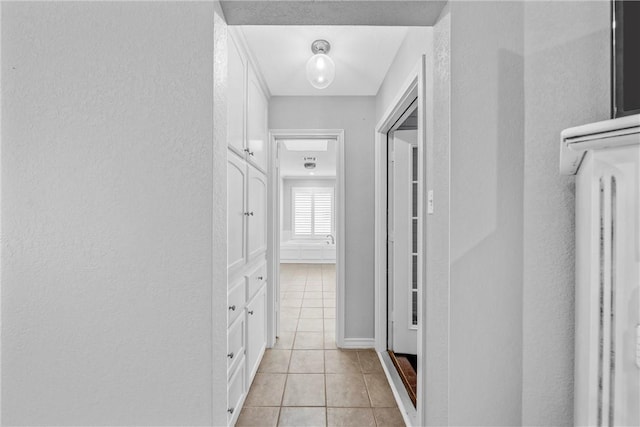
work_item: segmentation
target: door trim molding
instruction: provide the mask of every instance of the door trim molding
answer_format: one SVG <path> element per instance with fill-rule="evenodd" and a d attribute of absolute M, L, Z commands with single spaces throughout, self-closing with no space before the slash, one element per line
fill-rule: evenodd
<path fill-rule="evenodd" d="M 279 306 L 279 293 L 280 285 L 279 281 L 280 247 L 280 225 L 279 221 L 280 211 L 280 191 L 277 168 L 277 141 L 285 139 L 333 139 L 337 140 L 336 153 L 336 188 L 335 192 L 336 208 L 335 217 L 336 237 L 336 324 L 335 339 L 338 347 L 343 347 L 345 339 L 345 247 L 345 188 L 344 151 L 344 130 L 340 129 L 271 129 L 269 139 L 272 148 L 269 161 L 268 208 L 270 216 L 268 220 L 270 231 L 268 235 L 268 255 L 267 259 L 269 284 L 268 295 L 268 346 L 272 347 L 275 343 L 277 331 L 277 313 Z"/>
<path fill-rule="evenodd" d="M 424 350 L 426 342 L 424 335 L 426 322 L 426 315 L 423 304 L 425 281 L 424 268 L 426 264 L 426 241 L 424 234 L 426 223 L 426 211 L 423 198 L 427 176 L 425 154 L 428 150 L 427 144 L 432 142 L 427 139 L 426 122 L 428 115 L 426 93 L 426 57 L 422 55 L 376 126 L 375 131 L 375 236 L 374 260 L 375 270 L 374 274 L 375 302 L 375 339 L 376 351 L 380 354 L 386 352 L 387 342 L 387 295 L 386 291 L 387 271 L 387 250 L 386 246 L 387 232 L 386 218 L 387 214 L 387 134 L 394 126 L 417 97 L 418 103 L 418 149 L 420 178 L 418 189 L 419 198 L 418 203 L 419 214 L 418 229 L 418 245 L 421 255 L 418 261 L 418 327 L 417 338 L 418 380 L 416 409 L 406 407 L 401 399 L 397 399 L 397 403 L 406 414 L 415 413 L 415 419 L 410 414 L 408 418 L 416 425 L 424 425 L 424 400 L 425 368 Z"/>

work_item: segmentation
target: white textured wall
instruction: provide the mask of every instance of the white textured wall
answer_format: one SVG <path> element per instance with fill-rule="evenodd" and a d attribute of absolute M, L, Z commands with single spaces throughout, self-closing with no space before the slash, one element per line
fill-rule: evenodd
<path fill-rule="evenodd" d="M 424 405 L 426 425 L 437 426 L 448 425 L 449 373 L 449 323 L 450 227 L 450 203 L 449 199 L 450 183 L 450 110 L 451 82 L 450 59 L 451 27 L 450 4 L 443 9 L 441 16 L 434 26 L 432 54 L 432 61 L 428 61 L 427 75 L 432 79 L 431 85 L 433 96 L 427 95 L 428 107 L 431 111 L 427 116 L 428 137 L 432 139 L 432 143 L 427 145 L 427 185 L 434 190 L 434 213 L 427 220 L 427 235 L 426 286 L 423 304 L 426 310 L 427 321 L 425 327 L 425 334 L 427 338 L 423 352 L 425 363 Z"/>
<path fill-rule="evenodd" d="M 225 294 L 224 280 L 214 284 L 224 291 L 212 294 L 212 280 L 221 279 L 225 266 L 214 260 L 213 237 L 221 234 L 216 217 L 224 224 L 224 209 L 213 205 L 225 193 L 212 162 L 214 151 L 213 55 L 214 3 L 140 3 L 54 2 L 48 3 L 2 3 L 2 388 L 2 422 L 7 425 L 204 425 L 223 422 L 226 403 L 211 381 L 224 379 L 224 353 L 212 367 L 212 346 L 223 344 L 224 323 L 212 336 L 212 298 Z M 217 297 L 221 315 L 213 314 L 215 322 L 224 319 L 224 300 Z M 213 418 L 212 411 L 222 412 L 221 417 Z M 224 161 L 214 162 L 224 170 Z"/>
<path fill-rule="evenodd" d="M 227 425 L 227 409 L 229 408 L 227 390 L 227 315 L 228 311 L 227 296 L 227 157 L 227 126 L 222 124 L 227 124 L 227 90 L 228 40 L 227 25 L 218 1 L 214 0 L 213 62 L 213 133 L 212 196 L 210 201 L 212 208 L 211 220 L 212 224 L 212 277 L 211 318 L 212 332 L 211 343 L 212 417 L 211 426 Z"/>
<path fill-rule="evenodd" d="M 380 121 L 384 113 L 391 107 L 394 99 L 407 81 L 411 73 L 418 65 L 422 55 L 427 55 L 431 56 L 432 52 L 433 38 L 433 27 L 410 27 L 391 64 L 380 87 L 376 96 L 376 124 Z"/>
<path fill-rule="evenodd" d="M 610 3 L 606 1 L 585 1 L 581 2 L 533 2 L 525 4 L 525 139 L 523 317 L 523 371 L 522 424 L 527 425 L 573 425 L 574 288 L 574 178 L 558 175 L 559 132 L 565 128 L 610 118 Z"/>
<path fill-rule="evenodd" d="M 451 269 L 450 390 L 449 423 L 455 425 L 572 425 L 573 419 L 573 357 L 574 217 L 573 180 L 558 175 L 558 137 L 563 128 L 608 118 L 610 73 L 609 2 L 522 3 L 508 2 L 451 2 Z"/>
<path fill-rule="evenodd" d="M 450 368 L 449 424 L 454 425 L 519 425 L 521 418 L 522 366 L 522 273 L 523 251 L 522 234 L 523 208 L 524 128 L 523 35 L 522 31 L 524 7 L 522 2 L 452 2 L 451 6 L 451 188 Z"/>
<path fill-rule="evenodd" d="M 345 161 L 345 198 L 346 202 L 345 211 L 345 300 L 345 338 L 370 339 L 374 338 L 374 283 L 373 279 L 374 247 L 374 155 L 375 97 L 272 97 L 270 101 L 269 116 L 269 128 L 274 129 L 344 129 Z"/>

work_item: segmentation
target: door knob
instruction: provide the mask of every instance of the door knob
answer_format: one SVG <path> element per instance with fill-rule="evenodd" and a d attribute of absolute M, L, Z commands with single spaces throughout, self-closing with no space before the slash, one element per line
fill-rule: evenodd
<path fill-rule="evenodd" d="M 234 408 L 230 408 L 226 411 L 230 414 L 233 414 L 234 410 Z"/>
<path fill-rule="evenodd" d="M 255 311 L 251 310 L 247 312 L 249 313 L 248 314 L 252 315 L 255 313 L 253 312 Z"/>
<path fill-rule="evenodd" d="M 229 306 L 229 310 L 234 311 L 236 310 L 236 305 L 231 305 L 233 306 Z"/>
<path fill-rule="evenodd" d="M 259 276 L 258 275 L 257 280 L 262 280 L 265 278 L 263 276 Z"/>
<path fill-rule="evenodd" d="M 233 359 L 234 355 L 234 353 L 232 352 L 228 354 L 227 357 L 231 359 Z"/>

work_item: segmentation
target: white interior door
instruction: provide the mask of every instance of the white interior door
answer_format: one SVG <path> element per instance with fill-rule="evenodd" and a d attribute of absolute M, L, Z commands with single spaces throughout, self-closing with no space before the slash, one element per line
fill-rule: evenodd
<path fill-rule="evenodd" d="M 396 353 L 417 354 L 417 300 L 413 293 L 418 291 L 415 285 L 417 271 L 413 265 L 415 252 L 417 248 L 415 240 L 417 236 L 414 232 L 414 211 L 417 207 L 413 199 L 418 195 L 413 192 L 414 149 L 417 143 L 417 130 L 412 130 L 394 132 L 393 139 L 392 200 L 393 251 L 391 272 L 393 280 L 393 311 L 392 350 Z"/>

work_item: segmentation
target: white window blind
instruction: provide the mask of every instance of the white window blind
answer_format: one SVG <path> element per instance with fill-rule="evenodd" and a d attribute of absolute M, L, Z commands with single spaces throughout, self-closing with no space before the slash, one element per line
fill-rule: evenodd
<path fill-rule="evenodd" d="M 334 216 L 334 197 L 333 188 L 311 187 L 292 187 L 293 211 L 293 235 L 300 237 L 324 237 L 328 234 L 333 234 Z"/>

